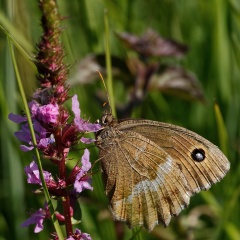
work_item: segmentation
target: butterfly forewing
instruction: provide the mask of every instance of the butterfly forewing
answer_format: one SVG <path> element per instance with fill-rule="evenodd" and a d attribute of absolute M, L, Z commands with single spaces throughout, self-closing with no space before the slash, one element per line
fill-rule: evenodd
<path fill-rule="evenodd" d="M 129 120 L 121 122 L 118 126 L 120 130 L 125 132 L 132 131 L 136 132 L 149 139 L 159 146 L 173 158 L 176 163 L 181 169 L 189 183 L 193 192 L 196 193 L 202 190 L 209 189 L 213 183 L 220 181 L 227 173 L 230 167 L 229 161 L 219 149 L 219 148 L 199 135 L 191 131 L 184 128 L 169 124 L 146 120 Z M 201 149 L 205 152 L 205 157 L 203 161 L 195 161 L 192 156 L 195 149 Z"/>
<path fill-rule="evenodd" d="M 151 231 L 155 225 L 161 222 L 165 225 L 169 224 L 172 215 L 178 215 L 181 210 L 189 204 L 189 200 L 192 195 L 203 189 L 208 189 L 214 183 L 222 179 L 230 167 L 227 159 L 217 147 L 202 137 L 186 129 L 172 125 L 148 120 L 127 120 L 119 122 L 109 122 L 97 135 L 97 139 L 96 143 L 100 150 L 101 165 L 102 167 L 106 193 L 110 201 L 110 209 L 113 215 L 116 220 L 125 221 L 131 227 L 142 225 Z"/>

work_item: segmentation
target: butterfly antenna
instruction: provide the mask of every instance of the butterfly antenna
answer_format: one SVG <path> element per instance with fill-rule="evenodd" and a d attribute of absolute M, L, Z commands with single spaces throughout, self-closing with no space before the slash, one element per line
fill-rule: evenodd
<path fill-rule="evenodd" d="M 104 87 L 106 91 L 108 102 L 109 107 L 110 111 L 110 113 L 112 113 L 111 104 L 110 105 L 110 100 L 107 88 L 105 84 L 105 82 L 101 73 L 99 73 L 101 72 L 97 70 L 98 73 L 103 83 Z M 102 104 L 105 106 L 106 103 Z"/>

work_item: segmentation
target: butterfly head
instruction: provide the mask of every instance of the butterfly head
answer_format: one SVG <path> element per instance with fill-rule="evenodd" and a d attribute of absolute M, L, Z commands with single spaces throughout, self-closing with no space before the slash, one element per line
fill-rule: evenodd
<path fill-rule="evenodd" d="M 107 111 L 104 111 L 101 119 L 101 125 L 104 126 L 111 125 L 114 121 L 114 119 L 112 113 Z"/>
<path fill-rule="evenodd" d="M 104 111 L 102 115 L 101 120 L 99 122 L 102 127 L 100 130 L 96 132 L 96 142 L 97 146 L 101 146 L 101 145 L 104 141 L 102 140 L 110 137 L 114 137 L 113 130 L 114 127 L 117 121 L 114 118 L 111 112 L 107 111 Z M 108 130 L 111 129 L 111 131 Z"/>

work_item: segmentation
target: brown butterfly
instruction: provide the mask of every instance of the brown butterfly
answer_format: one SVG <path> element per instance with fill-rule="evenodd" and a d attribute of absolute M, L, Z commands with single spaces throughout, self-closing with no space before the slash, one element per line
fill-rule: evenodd
<path fill-rule="evenodd" d="M 203 190 L 209 189 L 213 183 L 220 181 L 229 170 L 230 164 L 228 160 L 217 146 L 195 133 L 179 126 L 148 120 L 125 120 L 119 121 L 114 119 L 111 113 L 105 112 L 102 117 L 102 129 L 96 134 L 96 144 L 100 151 L 101 164 L 106 194 L 110 201 L 110 209 L 115 220 L 127 222 L 129 227 L 133 227 L 142 225 L 150 231 L 156 224 L 163 223 L 164 227 L 168 225 L 172 216 L 178 215 L 184 208 L 188 206 L 191 196 Z"/>

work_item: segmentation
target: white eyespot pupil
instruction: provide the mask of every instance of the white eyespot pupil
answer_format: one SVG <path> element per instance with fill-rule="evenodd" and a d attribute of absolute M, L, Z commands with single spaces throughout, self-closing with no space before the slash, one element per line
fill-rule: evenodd
<path fill-rule="evenodd" d="M 191 156 L 194 161 L 200 162 L 204 160 L 205 158 L 205 154 L 204 150 L 200 148 L 201 149 L 194 149 L 192 152 Z"/>
<path fill-rule="evenodd" d="M 195 156 L 199 161 L 203 160 L 204 157 L 203 156 L 201 153 L 197 153 Z"/>

